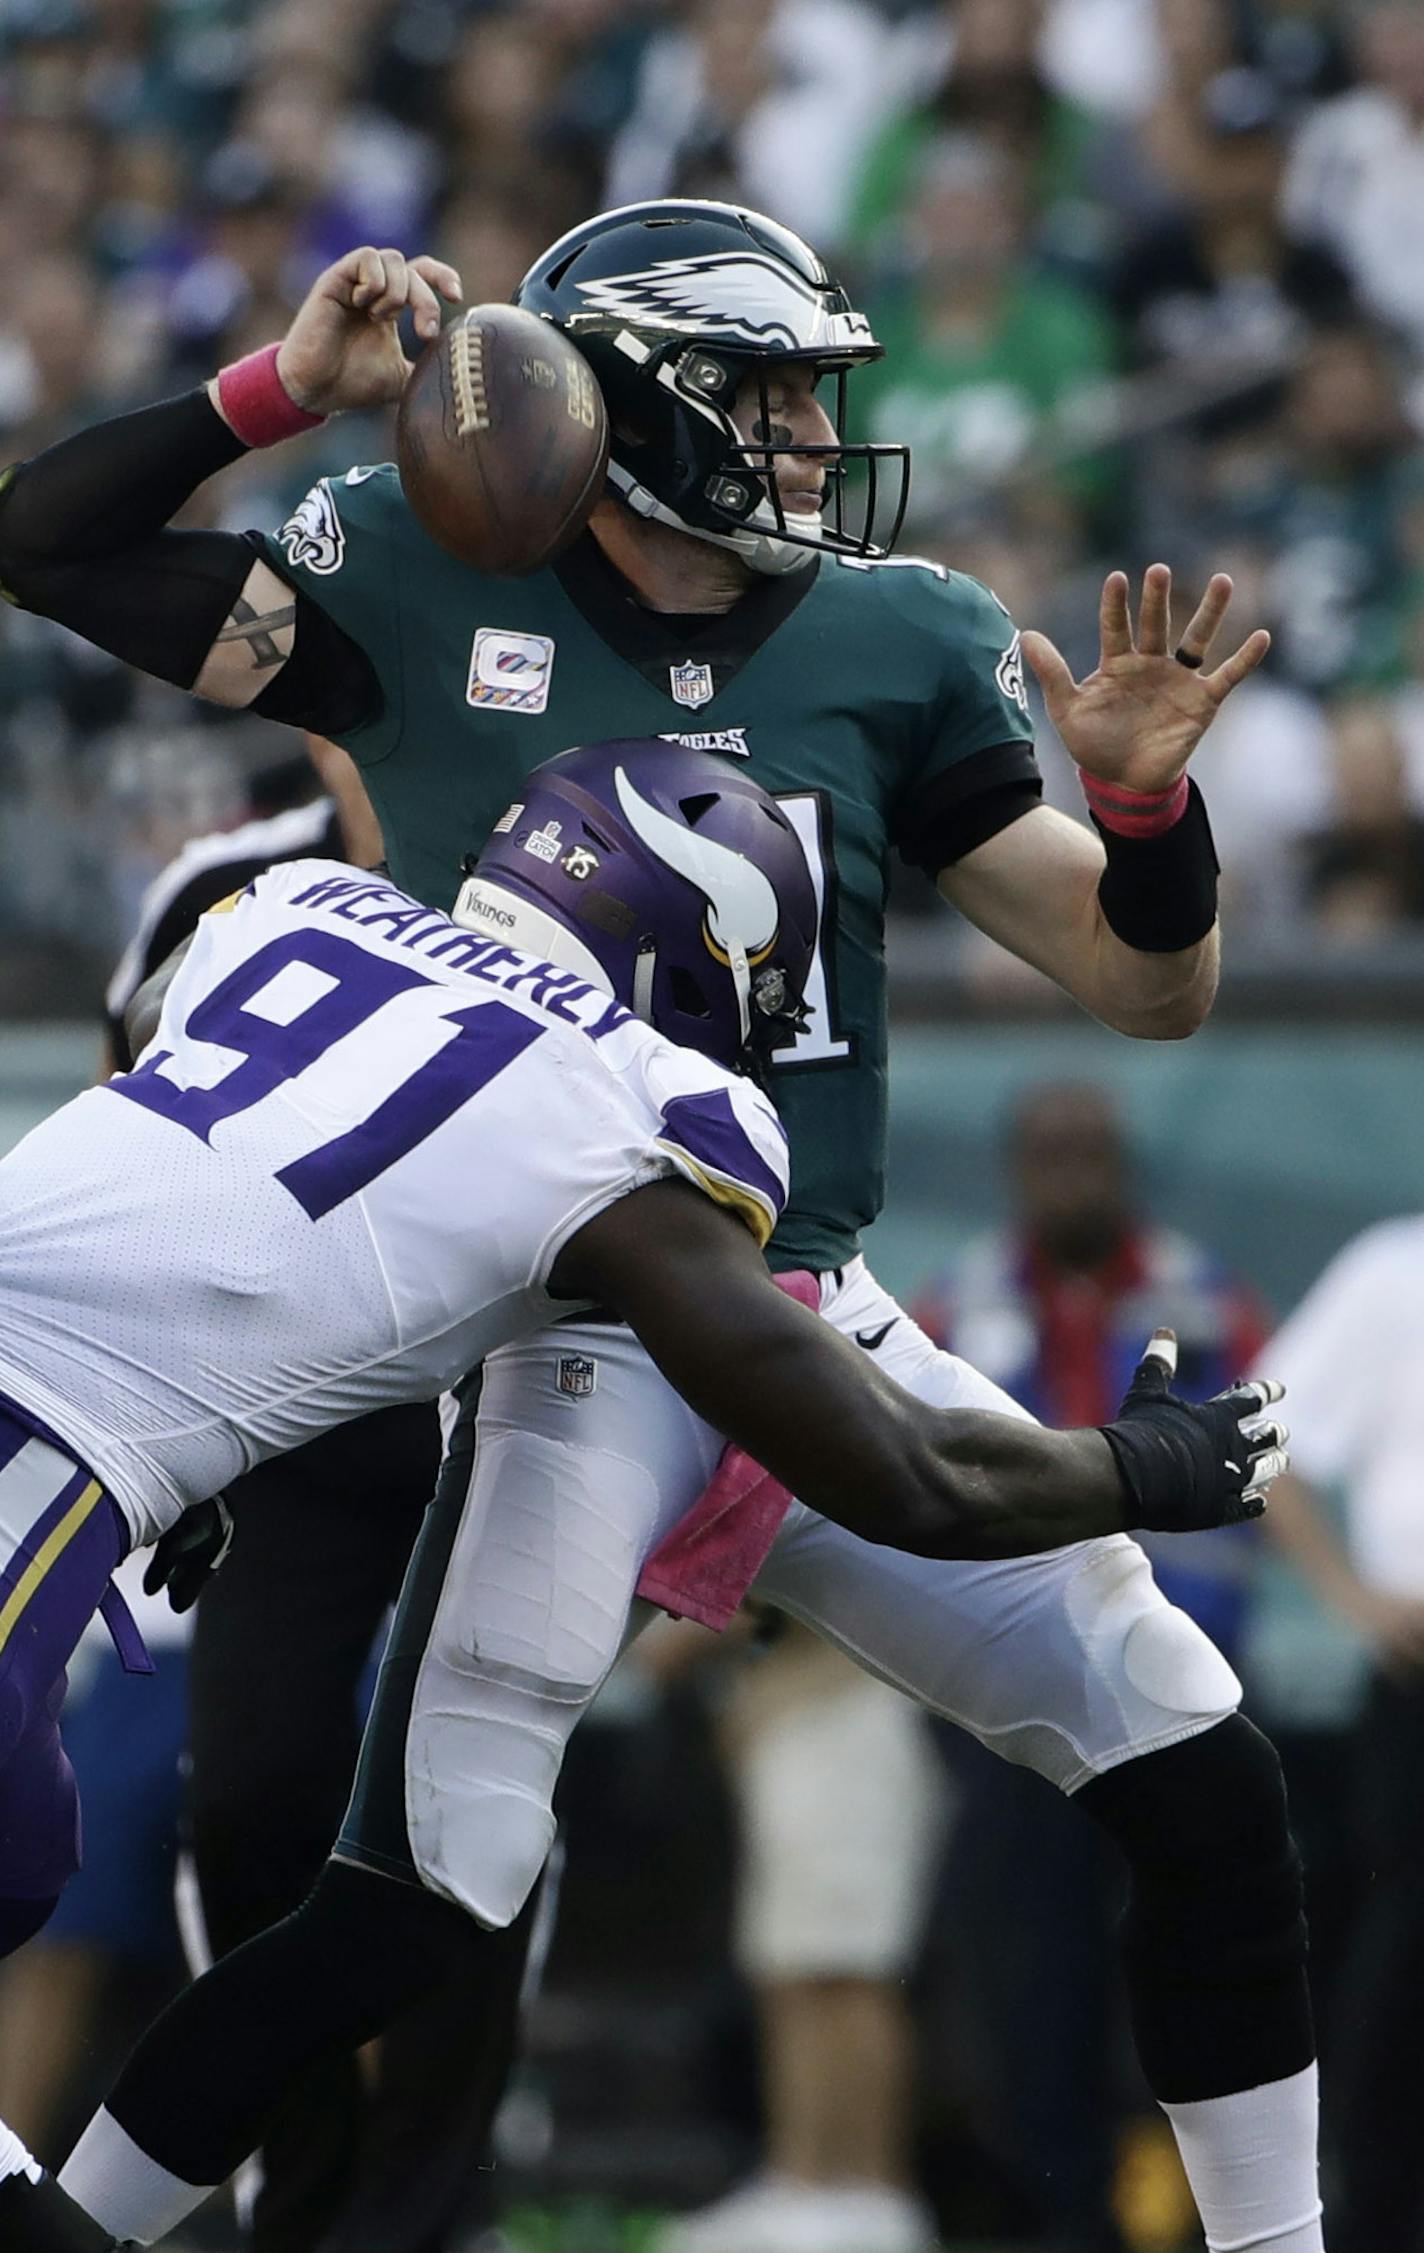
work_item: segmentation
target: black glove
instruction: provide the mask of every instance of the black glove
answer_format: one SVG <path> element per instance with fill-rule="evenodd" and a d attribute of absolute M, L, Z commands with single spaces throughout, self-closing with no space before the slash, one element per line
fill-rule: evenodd
<path fill-rule="evenodd" d="M 1283 1396 L 1283 1386 L 1262 1379 L 1241 1383 L 1202 1404 L 1189 1403 L 1170 1392 L 1170 1380 L 1176 1369 L 1176 1339 L 1170 1331 L 1158 1331 L 1139 1365 L 1116 1421 L 1101 1428 L 1112 1449 L 1126 1492 L 1125 1527 L 1181 1533 L 1239 1523 L 1262 1514 L 1270 1482 L 1287 1468 L 1286 1428 L 1261 1412 Z"/>
<path fill-rule="evenodd" d="M 180 1614 L 192 1608 L 209 1580 L 225 1562 L 233 1537 L 233 1517 L 221 1493 L 199 1504 L 189 1506 L 156 1543 L 144 1573 L 143 1589 L 152 1596 L 166 1587 L 172 1611 Z"/>

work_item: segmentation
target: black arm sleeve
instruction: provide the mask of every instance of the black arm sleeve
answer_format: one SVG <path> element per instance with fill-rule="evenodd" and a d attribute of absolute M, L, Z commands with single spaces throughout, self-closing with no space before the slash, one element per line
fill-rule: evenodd
<path fill-rule="evenodd" d="M 1041 801 L 1042 783 L 1031 745 L 1021 741 L 988 747 L 943 770 L 897 811 L 891 840 L 907 864 L 922 870 L 934 880 L 942 870 L 983 844 Z"/>
<path fill-rule="evenodd" d="M 201 390 L 87 428 L 5 472 L 0 481 L 0 592 L 18 606 L 54 619 L 142 671 L 191 688 L 260 551 L 245 534 L 167 529 L 169 519 L 205 480 L 246 451 Z M 370 659 L 308 597 L 294 589 L 296 638 L 293 654 L 251 707 L 263 715 L 337 735 L 376 715 L 381 693 Z"/>
<path fill-rule="evenodd" d="M 0 560 L 22 569 L 27 562 L 41 565 L 112 557 L 164 527 L 200 484 L 247 450 L 200 390 L 99 423 L 65 438 L 8 473 L 0 500 Z"/>

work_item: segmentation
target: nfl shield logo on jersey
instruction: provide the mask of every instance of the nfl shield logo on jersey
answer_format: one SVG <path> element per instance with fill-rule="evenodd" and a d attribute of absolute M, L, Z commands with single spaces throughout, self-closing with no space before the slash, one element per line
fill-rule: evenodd
<path fill-rule="evenodd" d="M 688 663 L 669 668 L 671 693 L 675 701 L 690 708 L 697 708 L 711 700 L 714 694 L 714 687 L 711 666 Z"/>
<path fill-rule="evenodd" d="M 593 1359 L 576 1355 L 560 1356 L 557 1367 L 557 1387 L 560 1392 L 572 1398 L 580 1399 L 589 1397 L 596 1390 L 597 1364 Z"/>

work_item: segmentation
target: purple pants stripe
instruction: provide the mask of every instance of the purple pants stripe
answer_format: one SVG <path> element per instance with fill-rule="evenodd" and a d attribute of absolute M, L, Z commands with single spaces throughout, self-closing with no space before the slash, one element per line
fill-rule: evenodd
<path fill-rule="evenodd" d="M 116 1507 L 82 1466 L 65 1479 L 62 1459 L 53 1469 L 59 1488 L 18 1535 L 11 1515 L 12 1552 L 0 1573 L 0 1896 L 40 1899 L 57 1893 L 78 1865 L 78 1814 L 72 1774 L 61 1747 L 56 1719 L 63 1694 L 67 1663 L 127 1547 L 127 1531 Z M 32 1491 L 33 1477 L 16 1459 L 35 1435 L 0 1405 L 0 1522 Z"/>

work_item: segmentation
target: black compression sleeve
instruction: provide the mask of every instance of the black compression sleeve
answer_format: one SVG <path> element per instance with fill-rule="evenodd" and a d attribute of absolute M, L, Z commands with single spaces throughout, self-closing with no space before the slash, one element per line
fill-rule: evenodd
<path fill-rule="evenodd" d="M 187 532 L 163 531 L 100 560 L 15 566 L 0 543 L 0 582 L 17 604 L 68 627 L 112 655 L 178 687 L 191 688 L 253 565 L 253 554 L 240 535 L 207 531 Z"/>
<path fill-rule="evenodd" d="M 204 481 L 247 451 L 200 390 L 83 430 L 0 475 L 0 592 L 21 607 L 56 620 L 120 659 L 182 687 L 191 687 L 262 550 L 243 533 L 166 530 L 168 520 Z M 371 660 L 310 598 L 294 590 L 296 638 L 293 655 L 250 707 L 262 715 L 336 736 L 376 715 L 382 696 Z"/>
<path fill-rule="evenodd" d="M 303 1907 L 224 1958 L 172 2003 L 136 2047 L 107 2103 L 112 2115 L 140 2148 L 186 2183 L 222 2183 L 258 2144 L 274 2115 L 313 2067 L 369 2041 L 442 1983 L 467 1985 L 471 2032 L 504 2064 L 538 1891 L 509 1928 L 488 1931 L 452 1903 L 416 1885 L 397 1882 L 339 1863 L 328 1863 Z"/>
<path fill-rule="evenodd" d="M 248 451 L 200 390 L 90 426 L 12 468 L 0 490 L 0 580 L 25 607 L 28 600 L 14 576 L 29 567 L 90 561 L 120 553 L 162 528 L 205 480 Z"/>
<path fill-rule="evenodd" d="M 0 488 L 0 587 L 12 602 L 64 624 L 117 657 L 185 688 L 192 685 L 251 568 L 252 554 L 239 534 L 165 531 L 168 520 L 206 479 L 246 450 L 200 391 L 84 429 L 7 472 Z"/>

